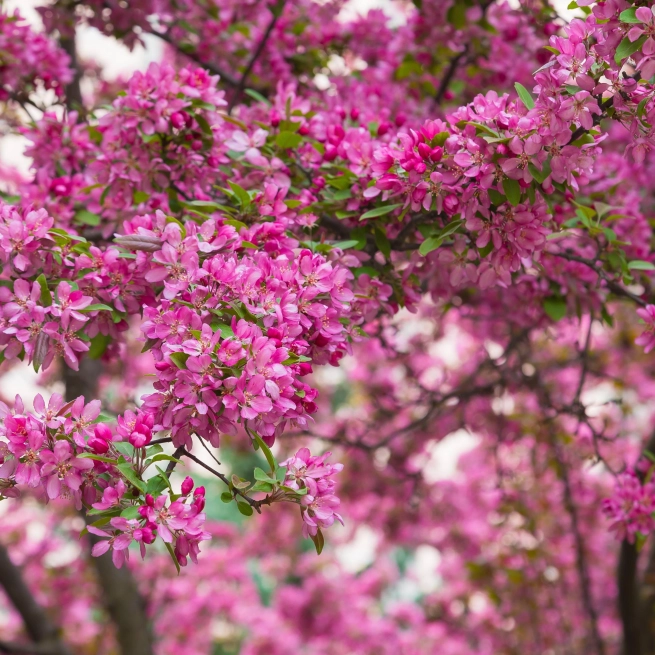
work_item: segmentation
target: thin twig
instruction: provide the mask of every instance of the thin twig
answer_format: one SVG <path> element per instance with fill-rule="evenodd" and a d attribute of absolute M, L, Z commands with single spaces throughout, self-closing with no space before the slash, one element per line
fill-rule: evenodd
<path fill-rule="evenodd" d="M 285 1 L 283 0 L 277 4 L 281 5 L 275 10 L 271 10 L 273 15 L 265 32 L 256 49 L 248 63 L 239 81 L 234 94 L 228 105 L 228 113 L 230 113 L 235 105 L 239 102 L 249 76 L 256 62 L 262 53 L 267 42 L 277 22 L 278 18 L 283 12 Z"/>

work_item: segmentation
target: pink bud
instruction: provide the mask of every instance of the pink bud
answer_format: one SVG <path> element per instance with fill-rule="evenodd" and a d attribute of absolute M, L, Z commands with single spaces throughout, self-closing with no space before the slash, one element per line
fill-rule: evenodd
<path fill-rule="evenodd" d="M 424 160 L 429 158 L 431 154 L 432 150 L 431 150 L 430 146 L 425 143 L 419 143 L 417 147 L 417 149 L 420 155 Z"/>
<path fill-rule="evenodd" d="M 437 146 L 431 150 L 430 157 L 429 157 L 432 162 L 436 163 L 440 161 L 442 159 L 443 155 L 443 148 Z"/>
<path fill-rule="evenodd" d="M 150 507 L 154 506 L 154 499 L 152 495 L 150 494 L 146 494 L 145 498 L 146 504 Z"/>
<path fill-rule="evenodd" d="M 95 453 L 101 455 L 107 453 L 109 449 L 109 445 L 105 439 L 99 438 L 96 436 L 89 437 L 88 444 L 87 444 L 90 450 Z"/>
<path fill-rule="evenodd" d="M 184 479 L 184 480 L 181 485 L 181 491 L 183 495 L 187 495 L 190 493 L 194 486 L 194 482 L 192 478 L 188 476 Z"/>
<path fill-rule="evenodd" d="M 307 124 L 303 124 L 298 130 L 298 134 L 305 136 L 308 134 L 309 134 L 309 128 Z"/>
<path fill-rule="evenodd" d="M 205 488 L 204 486 L 200 486 L 196 488 L 194 492 L 194 496 L 204 496 L 205 494 Z"/>
<path fill-rule="evenodd" d="M 379 126 L 377 131 L 377 135 L 381 137 L 388 133 L 392 126 L 390 122 L 384 121 Z"/>
<path fill-rule="evenodd" d="M 350 117 L 353 121 L 357 120 L 360 114 L 359 108 L 353 107 L 350 112 Z"/>
<path fill-rule="evenodd" d="M 112 433 L 110 428 L 106 424 L 102 423 L 99 423 L 94 426 L 94 433 L 97 438 L 107 441 L 112 441 Z"/>
<path fill-rule="evenodd" d="M 182 129 L 185 125 L 185 121 L 184 116 L 182 112 L 174 112 L 170 118 L 171 124 L 177 129 Z"/>
<path fill-rule="evenodd" d="M 280 123 L 281 121 L 281 117 L 278 111 L 274 109 L 272 109 L 270 113 L 270 122 L 272 127 L 277 127 Z"/>
<path fill-rule="evenodd" d="M 325 161 L 332 161 L 337 158 L 338 153 L 337 148 L 331 145 L 327 145 L 325 149 L 324 158 Z"/>

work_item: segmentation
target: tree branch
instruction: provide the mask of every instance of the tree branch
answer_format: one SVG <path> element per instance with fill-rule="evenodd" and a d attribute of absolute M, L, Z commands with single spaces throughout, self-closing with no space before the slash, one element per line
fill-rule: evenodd
<path fill-rule="evenodd" d="M 59 640 L 59 629 L 52 623 L 44 609 L 38 604 L 24 580 L 21 571 L 11 560 L 5 547 L 0 544 L 0 584 L 4 589 L 10 601 L 21 617 L 28 635 L 35 645 L 28 650 L 28 645 L 24 645 L 24 653 L 49 653 L 53 655 L 70 655 L 70 650 Z M 11 652 L 22 652 L 17 650 L 20 646 L 16 644 Z M 8 649 L 9 645 L 5 643 L 3 647 Z"/>
<path fill-rule="evenodd" d="M 251 58 L 248 63 L 239 81 L 234 94 L 228 105 L 228 113 L 230 113 L 235 105 L 239 102 L 249 76 L 256 62 L 262 53 L 267 42 L 284 8 L 285 0 L 278 0 L 277 7 L 270 9 L 273 16 L 264 34 Z"/>

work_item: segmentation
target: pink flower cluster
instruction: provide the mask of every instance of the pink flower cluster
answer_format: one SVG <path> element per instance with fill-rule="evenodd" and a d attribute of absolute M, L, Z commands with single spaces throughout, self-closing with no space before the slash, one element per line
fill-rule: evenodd
<path fill-rule="evenodd" d="M 644 352 L 648 353 L 655 348 L 655 305 L 647 305 L 646 307 L 637 309 L 636 312 L 639 317 L 645 321 L 645 330 L 640 336 L 635 339 L 635 343 L 638 345 L 644 346 Z"/>
<path fill-rule="evenodd" d="M 181 493 L 173 500 L 164 494 L 155 498 L 150 494 L 146 494 L 144 504 L 136 506 L 131 499 L 125 498 L 126 486 L 121 479 L 116 484 L 105 488 L 101 501 L 93 504 L 94 509 L 103 511 L 121 509 L 123 514 L 132 511 L 139 518 L 112 517 L 108 527 L 87 526 L 89 532 L 106 540 L 96 542 L 91 553 L 98 557 L 111 549 L 114 565 L 120 568 L 129 557 L 128 547 L 133 541 L 139 544 L 141 556 L 145 558 L 146 546 L 155 542 L 157 535 L 166 544 L 172 545 L 177 562 L 182 566 L 187 566 L 189 556 L 193 562 L 197 563 L 200 542 L 210 539 L 210 534 L 203 530 L 205 519 L 203 511 L 205 504 L 205 487 L 197 487 L 194 491 L 194 481 L 187 476 L 181 486 Z"/>
<path fill-rule="evenodd" d="M 203 529 L 205 496 L 204 487 L 194 488 L 193 480 L 188 476 L 182 484 L 181 493 L 172 498 L 161 493 L 169 484 L 161 472 L 148 487 L 139 477 L 153 460 L 142 461 L 147 453 L 144 448 L 151 436 L 152 416 L 139 411 L 129 412 L 118 418 L 118 434 L 114 437 L 109 427 L 96 421 L 100 412 L 100 402 L 96 400 L 85 405 L 83 397 L 67 403 L 55 393 L 46 405 L 40 394 L 34 400 L 35 412 L 26 412 L 21 398 L 17 396 L 13 410 L 0 403 L 0 496 L 17 497 L 25 489 L 45 500 L 72 499 L 77 508 L 92 507 L 97 515 L 109 510 L 112 514 L 109 529 L 94 524 L 87 526 L 90 533 L 110 539 L 96 544 L 92 553 L 97 556 L 111 549 L 115 565 L 120 567 L 128 555 L 127 548 L 132 541 L 139 541 L 142 557 L 146 546 L 160 537 L 164 543 L 172 545 L 179 565 L 186 565 L 188 556 L 196 563 L 200 542 L 210 537 Z M 118 450 L 117 444 L 126 437 L 139 454 L 130 461 Z M 151 456 L 155 457 L 161 448 L 157 447 Z M 114 516 L 117 509 L 121 509 L 121 516 Z"/>
<path fill-rule="evenodd" d="M 326 463 L 327 458 L 332 454 L 328 452 L 320 456 L 311 456 L 309 448 L 301 448 L 294 456 L 280 464 L 288 468 L 283 486 L 299 491 L 305 491 L 300 501 L 303 520 L 303 533 L 305 537 L 317 535 L 318 530 L 329 527 L 337 520 L 343 524 L 342 517 L 336 511 L 340 504 L 340 500 L 335 494 L 336 483 L 331 477 L 343 469 L 343 465 L 339 463 L 333 464 Z"/>
<path fill-rule="evenodd" d="M 21 398 L 17 395 L 13 411 L 0 402 L 0 493 L 5 496 L 17 497 L 20 493 L 20 487 L 26 487 L 46 499 L 72 498 L 77 508 L 81 508 L 83 503 L 93 502 L 96 498 L 94 460 L 78 457 L 87 447 L 87 439 L 93 435 L 92 422 L 98 417 L 100 410 L 100 401 L 93 401 L 85 406 L 82 396 L 73 402 L 65 404 L 61 396 L 54 394 L 46 405 L 41 395 L 36 395 L 34 402 L 34 413 L 26 412 Z"/>
<path fill-rule="evenodd" d="M 210 76 L 203 68 L 184 68 L 177 71 L 168 65 L 152 63 L 145 73 L 137 72 L 130 79 L 125 95 L 116 99 L 110 112 L 101 118 L 97 129 L 102 136 L 102 150 L 88 169 L 106 189 L 100 205 L 114 211 L 126 210 L 134 205 L 134 193 L 159 194 L 158 203 L 166 202 L 166 191 L 178 184 L 192 190 L 204 180 L 207 172 L 206 150 L 212 149 L 213 131 L 221 121 L 216 110 L 226 104 L 223 91 L 216 90 L 218 78 Z M 210 156 L 209 166 L 215 168 L 219 160 Z"/>
<path fill-rule="evenodd" d="M 63 95 L 65 86 L 72 80 L 72 72 L 69 67 L 70 58 L 55 42 L 44 34 L 32 30 L 29 24 L 16 11 L 12 14 L 0 12 L 0 60 L 2 64 L 2 84 L 0 88 L 0 99 L 4 101 L 20 93 L 36 89 L 39 85 Z"/>
<path fill-rule="evenodd" d="M 620 475 L 617 480 L 613 495 L 603 501 L 603 511 L 612 524 L 610 528 L 619 539 L 626 539 L 633 544 L 637 534 L 647 535 L 655 529 L 655 483 L 651 481 L 644 483 L 632 470 Z"/>
<path fill-rule="evenodd" d="M 316 391 L 298 379 L 312 371 L 311 363 L 337 363 L 349 347 L 347 324 L 350 318 L 353 293 L 349 286 L 350 272 L 307 250 L 295 249 L 278 225 L 266 223 L 250 230 L 248 243 L 261 243 L 263 250 L 245 249 L 234 228 L 211 219 L 201 225 L 186 223 L 184 233 L 160 213 L 152 217 L 140 217 L 127 226 L 132 233 L 118 239 L 125 247 L 142 248 L 159 240 L 163 247 L 151 256 L 151 267 L 144 273 L 147 283 L 163 286 L 161 302 L 145 309 L 142 330 L 157 362 L 156 392 L 145 398 L 145 408 L 155 415 L 155 429 L 171 430 L 174 444 L 192 448 L 191 434 L 196 433 L 217 446 L 220 432 L 234 433 L 238 422 L 246 422 L 270 442 L 289 421 L 304 427 L 309 414 L 314 413 Z"/>

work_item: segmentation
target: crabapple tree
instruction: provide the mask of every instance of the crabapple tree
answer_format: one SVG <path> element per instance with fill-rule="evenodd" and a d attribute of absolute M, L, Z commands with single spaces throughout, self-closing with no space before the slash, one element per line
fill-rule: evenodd
<path fill-rule="evenodd" d="M 29 21 L 11 8 L 0 9 L 0 99 L 5 142 L 22 143 L 29 171 L 0 161 L 0 389 L 0 586 L 0 652 L 255 655 L 405 654 L 652 655 L 655 651 L 655 481 L 655 252 L 655 5 L 647 0 L 576 0 L 566 7 L 548 0 L 398 0 L 364 14 L 346 0 L 55 0 L 38 7 Z M 157 57 L 148 66 L 113 79 L 78 51 L 80 33 Z M 15 395 L 11 382 L 31 372 L 35 393 Z"/>

